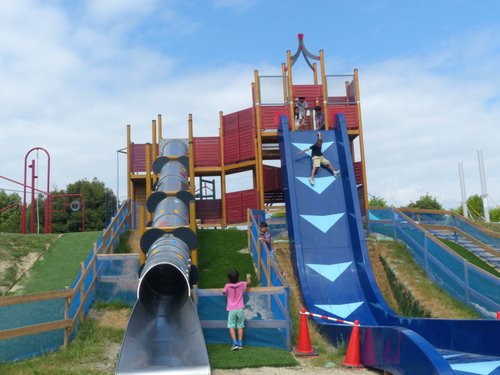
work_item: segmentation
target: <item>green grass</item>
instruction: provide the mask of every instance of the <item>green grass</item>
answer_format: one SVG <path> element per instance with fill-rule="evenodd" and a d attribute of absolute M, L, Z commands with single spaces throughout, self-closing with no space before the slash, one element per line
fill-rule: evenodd
<path fill-rule="evenodd" d="M 198 284 L 200 288 L 222 288 L 227 282 L 227 272 L 232 269 L 238 269 L 240 276 L 240 280 L 244 280 L 247 273 L 252 274 L 252 282 L 251 286 L 256 286 L 258 282 L 253 265 L 253 261 L 248 251 L 240 252 L 240 250 L 247 248 L 247 232 L 235 229 L 219 230 L 211 230 L 206 229 L 197 231 L 199 245 L 198 249 L 200 269 L 200 279 Z"/>
<path fill-rule="evenodd" d="M 131 248 L 129 243 L 129 239 L 131 235 L 131 231 L 130 230 L 126 230 L 120 238 L 117 248 L 113 250 L 114 255 L 115 254 L 122 254 L 126 253 L 128 254 L 133 252 L 132 248 Z"/>
<path fill-rule="evenodd" d="M 269 367 L 289 367 L 298 365 L 297 361 L 291 356 L 290 352 L 278 349 L 252 346 L 246 346 L 240 350 L 231 351 L 229 344 L 209 344 L 207 348 L 212 369 L 239 369 L 246 368 Z"/>
<path fill-rule="evenodd" d="M 102 233 L 94 230 L 94 232 L 74 233 L 67 233 L 62 235 L 38 261 L 24 277 L 19 282 L 21 289 L 15 294 L 27 294 L 61 289 L 73 283 L 80 269 L 80 263 L 86 259 L 90 254 L 94 244 Z"/>
<path fill-rule="evenodd" d="M 37 257 L 45 253 L 52 243 L 57 240 L 57 235 L 53 234 L 45 234 L 33 235 L 29 234 L 25 235 L 19 234 L 9 234 L 5 233 L 0 235 L 0 261 L 6 265 L 4 272 L 0 273 L 0 289 L 7 290 L 14 284 L 20 275 L 19 266 L 23 261 L 23 257 L 34 253 Z"/>
<path fill-rule="evenodd" d="M 382 254 L 388 265 L 397 277 L 398 281 L 404 284 L 412 293 L 415 299 L 421 304 L 423 308 L 430 312 L 433 317 L 440 318 L 467 319 L 477 319 L 481 318 L 480 314 L 472 308 L 459 300 L 454 298 L 427 278 L 426 274 L 416 263 L 404 244 L 396 241 L 384 241 L 382 246 L 386 249 Z"/>
<path fill-rule="evenodd" d="M 474 254 L 469 251 L 469 250 L 454 242 L 446 239 L 438 238 L 440 241 L 446 245 L 456 253 L 460 256 L 465 259 L 470 263 L 497 277 L 500 277 L 500 273 L 493 267 Z"/>

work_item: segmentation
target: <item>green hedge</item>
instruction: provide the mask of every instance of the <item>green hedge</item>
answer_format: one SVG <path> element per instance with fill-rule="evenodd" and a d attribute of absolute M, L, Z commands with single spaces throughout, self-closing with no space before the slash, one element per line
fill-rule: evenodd
<path fill-rule="evenodd" d="M 401 311 L 402 315 L 410 317 L 421 317 L 428 318 L 432 317 L 431 313 L 425 310 L 415 298 L 412 293 L 403 283 L 399 282 L 396 275 L 387 262 L 384 257 L 380 256 L 380 260 L 384 269 L 392 291 L 396 300 Z"/>

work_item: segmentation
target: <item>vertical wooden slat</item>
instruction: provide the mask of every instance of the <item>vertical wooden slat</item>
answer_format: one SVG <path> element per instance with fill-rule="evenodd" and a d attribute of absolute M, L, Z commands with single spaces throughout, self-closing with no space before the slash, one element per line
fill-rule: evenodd
<path fill-rule="evenodd" d="M 80 263 L 81 269 L 81 277 L 80 296 L 80 300 L 79 309 L 81 308 L 84 302 L 85 294 L 85 286 L 84 273 L 85 271 L 84 262 L 82 262 Z M 84 309 L 82 307 L 79 317 L 80 322 L 83 322 L 84 318 L 84 312 L 83 314 Z"/>
<path fill-rule="evenodd" d="M 325 130 L 329 130 L 330 129 L 329 125 L 328 106 L 327 87 L 327 83 L 325 71 L 324 53 L 323 49 L 319 51 L 320 55 L 320 59 L 321 79 L 322 85 L 323 107 Z"/>
<path fill-rule="evenodd" d="M 363 191 L 364 195 L 365 207 L 367 207 L 368 203 L 368 193 L 366 173 L 365 159 L 364 146 L 363 134 L 362 125 L 362 121 L 360 105 L 359 80 L 358 79 L 358 70 L 357 67 L 354 71 L 355 92 L 356 98 L 356 103 L 358 114 L 359 128 L 359 132 L 360 154 L 362 166 L 363 182 Z M 366 210 L 362 214 L 366 214 Z"/>
<path fill-rule="evenodd" d="M 189 114 L 188 121 L 188 141 L 189 163 L 189 170 L 190 186 L 190 190 L 191 194 L 195 195 L 195 183 L 194 164 L 195 154 L 194 156 L 193 134 L 193 125 L 192 114 Z M 200 190 L 201 188 L 201 183 L 200 185 Z"/>
<path fill-rule="evenodd" d="M 288 49 L 286 53 L 287 59 L 288 83 L 288 102 L 290 114 L 289 117 L 291 124 L 290 123 L 290 128 L 293 132 L 295 130 L 294 117 L 294 104 L 293 89 L 292 70 L 291 53 Z"/>
<path fill-rule="evenodd" d="M 223 123 L 224 125 L 223 113 L 221 110 L 219 113 L 219 120 L 220 124 L 219 131 L 220 144 L 221 166 L 221 204 L 222 202 L 221 211 L 221 228 L 225 228 L 227 224 L 226 206 L 226 177 L 224 151 L 224 140 Z"/>

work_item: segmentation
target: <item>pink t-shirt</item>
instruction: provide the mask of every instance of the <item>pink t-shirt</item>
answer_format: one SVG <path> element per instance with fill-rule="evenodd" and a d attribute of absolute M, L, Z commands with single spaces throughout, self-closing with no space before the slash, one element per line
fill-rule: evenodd
<path fill-rule="evenodd" d="M 244 280 L 234 284 L 232 283 L 228 283 L 224 286 L 223 293 L 227 295 L 227 311 L 236 310 L 244 308 L 244 303 L 243 296 L 245 289 L 246 291 L 247 284 Z"/>

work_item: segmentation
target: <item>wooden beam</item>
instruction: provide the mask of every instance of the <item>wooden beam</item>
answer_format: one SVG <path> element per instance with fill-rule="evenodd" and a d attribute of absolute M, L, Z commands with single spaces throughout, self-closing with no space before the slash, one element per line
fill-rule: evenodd
<path fill-rule="evenodd" d="M 34 294 L 23 295 L 13 296 L 8 296 L 0 297 L 0 306 L 9 306 L 18 304 L 34 302 L 62 298 L 66 298 L 72 296 L 72 289 L 62 290 L 46 292 L 42 292 Z"/>
<path fill-rule="evenodd" d="M 61 320 L 33 325 L 23 327 L 0 331 L 0 339 L 8 339 L 40 333 L 60 329 L 70 328 L 72 325 L 72 319 L 65 319 Z"/>

